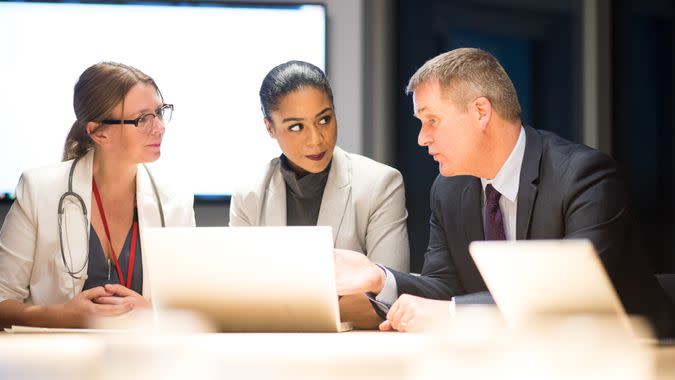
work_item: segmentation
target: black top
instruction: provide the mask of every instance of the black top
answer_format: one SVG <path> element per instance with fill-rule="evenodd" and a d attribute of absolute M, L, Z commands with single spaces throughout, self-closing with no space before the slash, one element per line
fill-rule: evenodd
<path fill-rule="evenodd" d="M 92 225 L 90 228 L 89 253 L 89 258 L 87 276 L 83 289 L 84 290 L 107 284 L 119 284 L 119 277 L 113 260 L 108 263 L 103 251 L 101 242 Z M 142 295 L 143 281 L 142 253 L 139 234 L 136 241 L 137 245 L 135 254 L 133 274 L 130 288 L 136 292 Z M 133 229 L 133 224 L 128 233 L 121 252 L 118 256 L 118 262 L 126 282 L 130 255 L 131 240 Z"/>
<path fill-rule="evenodd" d="M 287 226 L 313 226 L 317 224 L 321 203 L 331 164 L 329 164 L 325 170 L 319 173 L 311 173 L 300 175 L 295 172 L 291 167 L 286 156 L 282 154 L 280 158 L 281 163 L 280 168 L 281 172 L 286 184 L 286 194 Z"/>

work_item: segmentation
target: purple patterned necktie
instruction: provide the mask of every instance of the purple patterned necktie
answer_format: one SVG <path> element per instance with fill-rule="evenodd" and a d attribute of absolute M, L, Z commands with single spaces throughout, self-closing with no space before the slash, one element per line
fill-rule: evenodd
<path fill-rule="evenodd" d="M 486 200 L 484 224 L 485 226 L 485 240 L 506 240 L 503 222 L 503 216 L 499 206 L 499 201 L 501 194 L 490 184 L 488 184 L 485 189 Z"/>

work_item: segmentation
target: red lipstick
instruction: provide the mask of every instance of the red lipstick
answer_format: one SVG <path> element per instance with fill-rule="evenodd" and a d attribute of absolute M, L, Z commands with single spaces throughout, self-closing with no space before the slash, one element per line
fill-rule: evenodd
<path fill-rule="evenodd" d="M 306 157 L 311 160 L 316 161 L 320 161 L 324 157 L 326 152 L 325 151 L 319 154 L 313 155 L 307 155 L 304 157 Z"/>

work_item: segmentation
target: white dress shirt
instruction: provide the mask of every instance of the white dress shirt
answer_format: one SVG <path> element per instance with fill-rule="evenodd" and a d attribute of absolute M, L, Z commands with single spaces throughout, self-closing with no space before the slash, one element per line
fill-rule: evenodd
<path fill-rule="evenodd" d="M 517 198 L 519 186 L 520 174 L 526 143 L 526 135 L 523 127 L 521 125 L 519 136 L 515 145 L 509 156 L 493 179 L 489 179 L 481 178 L 482 190 L 482 214 L 484 219 L 484 213 L 486 201 L 485 190 L 487 184 L 491 184 L 502 195 L 499 200 L 499 203 L 503 218 L 505 234 L 507 240 L 515 240 L 516 232 Z M 379 266 L 386 272 L 386 277 L 385 284 L 382 290 L 374 299 L 383 311 L 387 306 L 391 306 L 399 296 L 395 278 L 391 272 L 384 266 Z M 450 309 L 454 310 L 454 302 Z"/>
<path fill-rule="evenodd" d="M 515 240 L 516 232 L 517 197 L 518 193 L 521 167 L 524 156 L 526 137 L 524 129 L 521 125 L 519 137 L 514 147 L 509 156 L 493 179 L 489 179 L 481 178 L 482 190 L 482 213 L 483 219 L 485 215 L 486 198 L 485 189 L 488 184 L 491 184 L 501 195 L 499 203 L 503 218 L 505 235 L 507 240 Z"/>

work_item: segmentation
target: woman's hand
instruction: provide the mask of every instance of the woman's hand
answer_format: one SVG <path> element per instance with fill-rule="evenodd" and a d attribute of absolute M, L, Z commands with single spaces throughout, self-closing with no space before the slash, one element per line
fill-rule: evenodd
<path fill-rule="evenodd" d="M 62 305 L 65 325 L 73 327 L 81 327 L 85 326 L 88 319 L 96 317 L 109 316 L 115 316 L 127 313 L 135 307 L 135 303 L 127 301 L 107 304 L 98 302 L 98 300 L 113 297 L 113 292 L 99 286 L 81 292 L 69 301 Z"/>
<path fill-rule="evenodd" d="M 132 304 L 134 308 L 151 308 L 152 306 L 150 301 L 136 292 L 119 284 L 104 284 L 104 290 L 110 294 L 98 297 L 94 300 L 97 304 L 106 305 L 121 305 L 127 303 Z"/>

